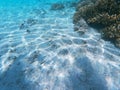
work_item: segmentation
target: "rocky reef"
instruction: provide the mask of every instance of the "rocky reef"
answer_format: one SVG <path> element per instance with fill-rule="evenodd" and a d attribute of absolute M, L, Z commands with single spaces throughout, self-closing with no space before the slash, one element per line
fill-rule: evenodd
<path fill-rule="evenodd" d="M 86 21 L 88 25 L 98 30 L 101 34 L 103 39 L 110 41 L 116 45 L 116 46 L 120 48 L 120 0 L 82 0 L 78 5 L 76 9 L 76 12 L 73 18 L 73 23 L 79 27 L 79 22 L 82 17 L 85 21 Z"/>

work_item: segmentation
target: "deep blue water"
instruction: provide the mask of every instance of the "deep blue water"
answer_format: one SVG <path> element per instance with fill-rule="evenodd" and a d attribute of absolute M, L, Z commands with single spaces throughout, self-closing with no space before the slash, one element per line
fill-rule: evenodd
<path fill-rule="evenodd" d="M 120 49 L 117 48 L 109 42 L 102 40 L 100 34 L 93 29 L 88 26 L 87 25 L 84 20 L 80 20 L 81 28 L 80 26 L 79 31 L 74 31 L 74 26 L 72 22 L 72 19 L 75 12 L 75 8 L 70 6 L 71 2 L 76 2 L 76 0 L 18 0 L 0 0 L 0 90 L 120 90 Z M 53 3 L 62 3 L 66 7 L 62 10 L 54 10 L 56 11 L 50 9 Z"/>

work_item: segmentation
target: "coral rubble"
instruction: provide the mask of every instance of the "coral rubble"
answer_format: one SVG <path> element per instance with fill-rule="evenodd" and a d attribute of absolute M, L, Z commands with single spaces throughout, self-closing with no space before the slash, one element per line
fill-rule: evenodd
<path fill-rule="evenodd" d="M 120 0 L 85 0 L 81 2 L 80 2 L 76 9 L 76 12 L 73 18 L 73 23 L 76 25 L 80 25 L 78 24 L 81 18 L 82 18 L 86 21 L 88 25 L 99 30 L 101 32 L 102 36 L 105 40 L 108 40 L 112 42 L 118 47 L 120 47 Z"/>

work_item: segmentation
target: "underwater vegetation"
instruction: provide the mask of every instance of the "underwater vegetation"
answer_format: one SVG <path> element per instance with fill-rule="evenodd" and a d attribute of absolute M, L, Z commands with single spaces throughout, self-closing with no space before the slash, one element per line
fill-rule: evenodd
<path fill-rule="evenodd" d="M 120 0 L 82 0 L 82 2 L 80 2 L 76 9 L 76 12 L 73 18 L 74 19 L 73 21 L 75 25 L 80 25 L 78 24 L 81 18 L 82 18 L 86 21 L 88 25 L 96 29 L 98 29 L 101 34 L 103 39 L 110 41 L 116 45 L 114 46 L 120 47 Z"/>

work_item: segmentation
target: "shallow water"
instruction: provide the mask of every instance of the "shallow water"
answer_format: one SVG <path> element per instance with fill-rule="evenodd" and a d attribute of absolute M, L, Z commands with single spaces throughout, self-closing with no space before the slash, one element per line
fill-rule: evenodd
<path fill-rule="evenodd" d="M 0 0 L 0 42 L 0 90 L 119 90 L 120 88 L 120 49 L 117 48 L 109 42 L 102 40 L 100 34 L 93 29 L 87 26 L 84 20 L 80 21 L 81 26 L 78 31 L 74 31 L 74 26 L 72 22 L 72 18 L 75 11 L 75 7 L 69 7 L 68 1 L 69 2 L 73 0 L 55 0 L 57 1 L 49 0 L 18 0 L 20 1 L 14 0 Z M 67 6 L 62 10 L 58 10 L 54 11 L 50 10 L 51 5 L 56 2 L 64 3 Z"/>

